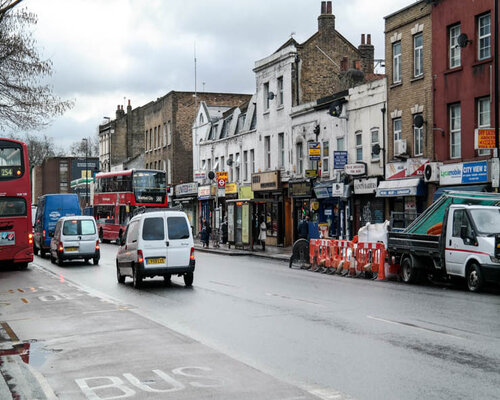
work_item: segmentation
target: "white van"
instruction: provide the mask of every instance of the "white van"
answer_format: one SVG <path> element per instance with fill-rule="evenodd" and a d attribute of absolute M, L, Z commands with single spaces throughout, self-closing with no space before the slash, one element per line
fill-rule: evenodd
<path fill-rule="evenodd" d="M 195 266 L 194 249 L 194 242 L 188 218 L 184 212 L 171 210 L 153 211 L 138 215 L 132 218 L 128 225 L 116 257 L 117 279 L 119 283 L 124 283 L 126 275 L 133 278 L 133 286 L 137 288 L 145 277 L 163 276 L 165 281 L 169 281 L 173 273 L 184 277 L 185 286 L 192 286 Z"/>
<path fill-rule="evenodd" d="M 100 257 L 100 244 L 95 219 L 91 216 L 69 216 L 60 218 L 57 222 L 50 244 L 50 258 L 52 263 L 62 264 L 64 260 L 84 259 L 86 263 L 93 258 L 93 265 L 98 265 Z"/>

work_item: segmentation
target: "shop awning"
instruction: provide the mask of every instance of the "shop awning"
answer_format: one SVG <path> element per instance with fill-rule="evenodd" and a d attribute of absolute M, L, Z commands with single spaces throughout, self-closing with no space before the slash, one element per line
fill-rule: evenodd
<path fill-rule="evenodd" d="M 434 194 L 433 199 L 433 201 L 435 201 L 441 197 L 445 191 L 467 191 L 486 192 L 488 186 L 486 185 L 465 185 L 463 186 L 457 186 L 439 187 Z"/>
<path fill-rule="evenodd" d="M 412 196 L 419 196 L 425 194 L 425 185 L 422 178 L 414 178 L 410 179 L 391 180 L 381 181 L 379 185 L 376 190 L 376 197 L 389 197 Z"/>
<path fill-rule="evenodd" d="M 314 187 L 314 191 L 317 199 L 329 198 L 332 197 L 332 186 L 335 181 L 333 180 L 329 180 L 331 181 L 326 181 L 317 183 Z"/>

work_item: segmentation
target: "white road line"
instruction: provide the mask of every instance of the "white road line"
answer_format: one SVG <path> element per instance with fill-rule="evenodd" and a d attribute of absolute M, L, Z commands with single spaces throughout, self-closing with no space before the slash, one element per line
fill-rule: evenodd
<path fill-rule="evenodd" d="M 338 391 L 333 389 L 321 387 L 304 387 L 304 389 L 311 394 L 323 400 L 355 400 L 354 398 Z"/>
<path fill-rule="evenodd" d="M 287 296 L 274 293 L 266 293 L 267 296 L 282 298 L 282 299 L 289 300 L 311 304 L 324 307 L 324 305 L 319 303 L 315 302 L 305 299 L 295 298 Z"/>
<path fill-rule="evenodd" d="M 415 324 L 406 323 L 395 321 L 385 319 L 368 315 L 366 317 L 370 319 L 395 325 L 420 330 L 422 330 L 429 333 L 433 333 L 449 337 L 458 338 L 456 339 L 465 340 L 463 339 L 465 338 L 441 331 L 431 329 L 418 326 L 414 325 Z"/>

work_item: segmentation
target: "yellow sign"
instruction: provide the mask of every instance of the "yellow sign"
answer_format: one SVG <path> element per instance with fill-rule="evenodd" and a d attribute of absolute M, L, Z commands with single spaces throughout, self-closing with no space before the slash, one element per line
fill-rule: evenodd
<path fill-rule="evenodd" d="M 495 129 L 475 129 L 475 149 L 492 149 L 496 148 L 495 137 Z"/>
<path fill-rule="evenodd" d="M 238 190 L 237 183 L 226 183 L 225 188 L 225 194 L 233 194 L 238 193 Z"/>
<path fill-rule="evenodd" d="M 216 174 L 217 180 L 224 179 L 225 182 L 229 181 L 228 180 L 228 172 L 224 171 L 220 171 L 222 172 L 216 172 Z M 226 194 L 227 192 L 227 187 L 226 189 Z"/>
<path fill-rule="evenodd" d="M 318 171 L 316 170 L 306 170 L 306 175 L 305 173 L 306 178 L 314 178 L 318 177 Z"/>
<path fill-rule="evenodd" d="M 252 199 L 254 198 L 252 188 L 249 186 L 241 186 L 239 189 L 239 193 L 238 198 L 241 199 Z"/>
<path fill-rule="evenodd" d="M 82 170 L 81 173 L 81 178 L 90 178 L 92 177 L 91 170 Z"/>

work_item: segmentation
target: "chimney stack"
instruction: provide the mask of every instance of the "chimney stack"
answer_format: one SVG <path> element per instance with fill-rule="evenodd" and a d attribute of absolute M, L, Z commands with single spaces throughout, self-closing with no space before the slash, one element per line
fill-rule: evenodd
<path fill-rule="evenodd" d="M 128 113 L 130 113 L 132 110 L 131 101 L 132 100 L 128 99 L 127 112 Z"/>
<path fill-rule="evenodd" d="M 326 1 L 322 1 L 321 4 L 321 15 L 327 14 L 326 13 Z"/>
<path fill-rule="evenodd" d="M 361 43 L 358 48 L 359 53 L 361 58 L 362 70 L 365 74 L 374 72 L 374 47 L 371 43 L 371 34 L 366 34 L 366 42 L 365 39 L 365 34 L 361 34 Z"/>
<path fill-rule="evenodd" d="M 365 34 L 361 34 L 361 45 L 365 45 Z"/>
<path fill-rule="evenodd" d="M 318 32 L 327 32 L 333 34 L 335 27 L 335 17 L 332 13 L 332 1 L 322 1 L 321 6 L 321 14 L 318 18 Z"/>

